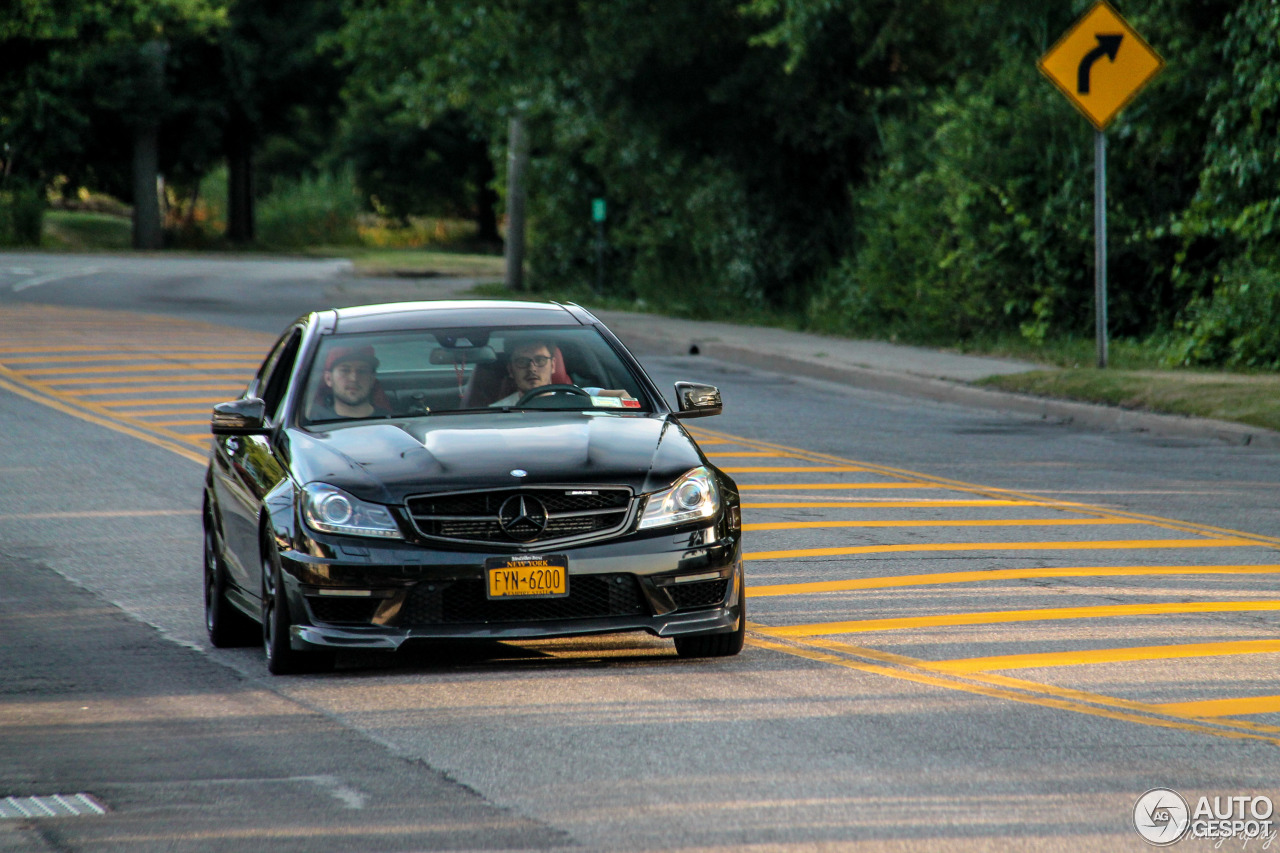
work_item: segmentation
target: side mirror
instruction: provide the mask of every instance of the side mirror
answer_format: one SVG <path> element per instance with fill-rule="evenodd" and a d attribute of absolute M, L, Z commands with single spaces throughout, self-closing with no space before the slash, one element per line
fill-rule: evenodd
<path fill-rule="evenodd" d="M 677 415 L 684 418 L 718 415 L 722 413 L 722 400 L 719 390 L 715 386 L 681 381 L 674 384 L 678 408 Z"/>
<path fill-rule="evenodd" d="M 214 406 L 211 421 L 211 432 L 216 435 L 243 435 L 262 434 L 266 432 L 265 421 L 265 401 L 256 397 L 248 397 L 228 402 L 220 403 Z"/>

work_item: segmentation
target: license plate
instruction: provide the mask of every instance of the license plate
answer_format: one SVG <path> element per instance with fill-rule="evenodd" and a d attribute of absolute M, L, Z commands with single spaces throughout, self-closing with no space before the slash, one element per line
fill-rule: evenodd
<path fill-rule="evenodd" d="M 544 556 L 522 556 L 487 559 L 485 565 L 487 576 L 487 595 L 488 599 L 505 598 L 543 598 L 564 597 L 568 595 L 567 557 L 562 555 Z"/>

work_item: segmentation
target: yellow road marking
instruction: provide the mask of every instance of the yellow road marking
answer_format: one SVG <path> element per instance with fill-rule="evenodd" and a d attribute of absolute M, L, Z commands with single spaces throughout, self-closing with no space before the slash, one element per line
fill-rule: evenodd
<path fill-rule="evenodd" d="M 245 363 L 233 362 L 201 362 L 189 364 L 174 363 L 164 364 L 122 365 L 82 367 L 39 368 L 19 371 L 22 375 L 30 377 L 40 376 L 116 373 L 170 372 L 197 370 L 231 370 L 246 371 Z"/>
<path fill-rule="evenodd" d="M 156 426 L 203 426 L 207 427 L 210 423 L 210 419 L 190 419 L 188 420 L 154 421 L 148 421 L 149 424 Z"/>
<path fill-rule="evenodd" d="M 130 348 L 137 345 L 116 343 L 106 344 L 98 345 L 20 346 L 0 346 L 0 354 L 55 353 L 74 353 L 101 352 L 105 350 L 118 350 L 126 352 L 150 352 L 163 351 L 153 347 Z M 184 346 L 184 351 L 199 355 L 227 353 L 228 354 L 250 354 L 257 353 L 261 359 L 263 347 L 250 348 L 228 347 L 208 347 Z M 11 360 L 4 357 L 5 362 Z"/>
<path fill-rule="evenodd" d="M 206 395 L 198 397 L 170 398 L 157 397 L 114 401 L 92 401 L 107 409 L 149 408 L 155 408 L 173 405 L 185 405 L 203 403 L 207 402 L 210 406 L 221 401 L 220 397 Z M 164 389 L 157 389 L 158 394 Z"/>
<path fill-rule="evenodd" d="M 977 683 L 1030 694 L 1054 697 L 1076 703 L 1086 703 L 1079 710 L 1090 714 L 1089 706 L 1095 705 L 1161 717 L 1175 717 L 1196 726 L 1196 730 L 1210 734 L 1221 735 L 1224 728 L 1251 733 L 1280 734 L 1280 728 L 1243 720 L 1220 720 L 1199 716 L 1181 714 L 1164 710 L 1162 706 L 1128 700 L 991 673 L 972 673 L 961 675 L 951 675 L 937 671 L 930 662 L 831 640 L 813 639 L 806 641 L 784 641 L 790 644 L 813 647 L 884 663 L 889 666 L 934 673 L 945 678 L 953 678 L 963 683 Z M 1133 721 L 1151 725 L 1150 719 L 1140 719 Z"/>
<path fill-rule="evenodd" d="M 789 484 L 750 484 L 738 486 L 739 491 L 788 490 L 802 491 L 815 490 L 900 489 L 938 488 L 933 485 L 903 482 L 864 482 L 862 483 L 811 483 Z"/>
<path fill-rule="evenodd" d="M 990 489 L 931 478 L 922 477 L 909 472 L 898 472 L 890 468 L 859 465 L 867 470 L 880 472 L 894 476 L 908 475 L 914 477 L 911 483 L 882 484 L 880 488 L 954 488 L 960 491 L 968 491 L 995 499 L 1026 498 L 1036 497 L 1004 490 Z M 11 384 L 0 379 L 0 383 L 21 395 L 85 419 L 144 439 L 164 447 L 165 443 L 143 433 L 139 433 L 119 423 L 96 418 L 83 411 L 75 411 L 75 407 L 62 404 L 52 395 L 38 395 L 24 387 L 25 383 L 18 381 Z M 1111 716 L 1117 719 L 1127 719 L 1152 725 L 1164 725 L 1191 731 L 1198 731 L 1230 737 L 1256 737 L 1256 735 L 1224 732 L 1201 726 L 1193 726 L 1174 721 L 1155 721 L 1143 718 L 1141 714 L 1117 714 L 1103 713 L 1102 716 Z M 1172 522 L 1168 520 L 1149 517 L 1154 523 L 1174 529 L 1203 534 L 1208 531 L 1236 535 L 1234 531 L 1224 531 L 1206 526 Z M 1027 505 L 1051 506 L 1062 508 L 1074 507 L 1087 512 L 1102 513 L 1112 512 L 1115 516 L 1122 515 L 1112 511 L 1085 505 L 1038 499 L 1026 501 Z M 787 454 L 812 461 L 840 464 L 850 464 L 848 460 L 827 456 L 803 452 L 799 454 Z M 999 695 L 1018 701 L 1028 701 L 1025 696 L 1020 697 L 1018 690 L 983 687 L 986 695 Z M 1079 707 L 1071 707 L 1073 703 L 1063 701 L 1049 702 L 1035 696 L 1034 703 L 1079 710 Z M 205 457 L 187 453 L 180 448 L 168 447 L 186 457 L 202 463 Z M 766 445 L 737 441 L 738 444 L 756 448 L 777 450 Z M 1255 544 L 1265 540 L 1275 543 L 1280 543 L 1280 539 L 1270 539 L 1266 537 L 1252 537 L 1249 542 Z M 949 676 L 945 677 L 939 676 L 934 683 L 953 688 L 956 685 L 948 683 Z M 766 647 L 781 646 L 781 643 L 763 642 L 753 638 L 752 645 L 762 645 Z M 1124 517 L 1130 517 L 1136 520 L 1147 520 L 1148 517 L 1125 513 Z M 983 676 L 974 675 L 966 677 L 972 681 L 979 678 L 991 679 L 997 676 Z M 730 444 L 735 442 L 704 442 L 704 444 Z M 1276 739 L 1261 738 L 1274 743 L 1280 743 Z M 804 653 L 816 656 L 821 653 L 810 651 Z M 67 323 L 62 323 L 61 328 L 68 328 Z M 142 324 L 136 324 L 134 328 L 143 328 Z M 971 684 L 966 688 L 976 692 Z M 788 649 L 789 653 L 796 653 L 795 649 Z M 801 490 L 814 487 L 806 485 Z M 882 674 L 894 675 L 891 671 Z M 1087 713 L 1098 713 L 1095 709 Z M 7 375 L 0 371 L 0 376 Z"/>
<path fill-rule="evenodd" d="M 75 363 L 132 361 L 162 359 L 203 359 L 211 355 L 230 358 L 234 354 L 230 351 L 194 352 L 186 352 L 159 350 L 114 350 L 109 353 L 103 353 L 99 350 L 94 354 L 21 356 L 22 357 L 0 357 L 7 365 L 26 364 L 47 364 L 61 362 Z M 254 358 L 247 356 L 243 359 L 236 359 L 252 369 L 257 367 L 261 362 L 261 357 Z"/>
<path fill-rule="evenodd" d="M 1017 669 L 1132 662 L 1139 661 L 1270 653 L 1280 652 L 1280 640 L 1249 640 L 1239 641 L 1151 646 L 1072 651 L 971 658 L 931 662 L 930 667 L 940 672 L 963 673 Z"/>
<path fill-rule="evenodd" d="M 938 543 L 921 543 L 765 551 L 743 554 L 745 560 L 787 559 L 805 557 L 840 556 L 859 554 L 884 553 L 1057 550 L 1098 550 L 1256 546 L 1261 544 L 1251 539 L 1234 538 L 1230 539 L 1188 539 L 1036 542 Z"/>
<path fill-rule="evenodd" d="M 850 466 L 733 466 L 720 468 L 725 472 L 734 474 L 753 473 L 841 473 L 866 471 L 866 468 Z"/>
<path fill-rule="evenodd" d="M 724 451 L 718 451 L 704 454 L 710 458 L 741 457 L 783 458 L 797 458 L 792 454 L 761 451 L 742 451 L 738 452 Z"/>
<path fill-rule="evenodd" d="M 199 515 L 200 511 L 195 509 L 188 510 L 135 510 L 66 512 L 20 513 L 0 514 L 0 521 L 20 520 L 24 521 L 35 520 L 56 520 L 94 518 L 155 517 Z"/>
<path fill-rule="evenodd" d="M 1256 601 L 1165 602 L 1161 603 L 1090 606 L 982 612 L 803 624 L 759 629 L 762 633 L 778 637 L 803 637 L 922 628 L 996 624 L 1022 622 L 1206 613 L 1280 611 L 1280 601 Z"/>
<path fill-rule="evenodd" d="M 742 525 L 742 530 L 772 530 L 850 528 L 963 527 L 1038 526 L 1122 525 L 1135 525 L 1141 523 L 1125 519 L 1103 518 L 1086 518 L 1052 519 L 1031 519 L 942 520 L 919 520 L 819 521 L 747 523 Z"/>
<path fill-rule="evenodd" d="M 164 384 L 156 385 L 155 389 L 158 393 L 165 392 L 213 390 L 223 391 L 232 390 L 237 390 L 243 387 L 243 383 L 239 384 L 231 383 L 203 384 L 184 384 L 175 387 L 166 381 Z M 126 394 L 138 394 L 138 388 L 127 388 L 110 390 L 95 388 L 81 389 L 78 393 L 87 397 L 95 397 Z"/>
<path fill-rule="evenodd" d="M 929 487 L 971 493 L 993 498 L 1035 500 L 1042 505 L 1126 517 L 1169 529 L 1190 533 L 1222 535 L 1252 539 L 1256 543 L 1280 547 L 1280 537 L 1273 537 L 1206 525 L 1079 503 L 1047 499 L 1042 496 L 1012 490 L 993 488 L 886 466 L 875 465 L 830 454 L 817 453 L 789 446 L 754 440 L 694 427 L 689 430 L 701 443 L 703 436 L 721 442 L 729 442 L 756 449 L 791 453 L 801 458 L 817 462 L 859 465 L 870 471 L 911 479 L 918 484 L 916 488 Z"/>
<path fill-rule="evenodd" d="M 1205 717 L 1224 717 L 1244 715 L 1280 713 L 1280 695 L 1264 696 L 1158 704 L 1153 706 L 1165 712 L 1179 715 Z"/>
<path fill-rule="evenodd" d="M 127 375 L 105 378 L 101 376 L 61 379 L 39 380 L 38 384 L 52 388 L 62 388 L 68 386 L 94 386 L 83 390 L 79 393 L 98 393 L 95 388 L 119 388 L 123 391 L 131 389 L 136 392 L 137 386 L 151 387 L 161 382 L 166 387 L 184 388 L 189 387 L 188 383 L 215 381 L 224 381 L 236 389 L 243 389 L 248 382 L 242 374 L 237 381 L 214 375 L 201 375 L 201 371 L 194 369 L 188 369 L 183 371 L 183 376 L 159 377 L 148 375 L 131 376 Z"/>
<path fill-rule="evenodd" d="M 150 419 L 174 415 L 186 415 L 203 414 L 211 416 L 212 412 L 212 406 L 215 401 L 211 401 L 208 405 L 196 408 L 165 408 L 159 411 L 147 412 L 134 412 L 133 416 L 143 423 L 150 425 L 161 425 Z M 208 424 L 208 420 L 200 422 Z"/>
<path fill-rule="evenodd" d="M 861 501 L 801 501 L 779 502 L 741 502 L 742 509 L 807 508 L 957 508 L 980 507 L 1046 507 L 1046 503 L 1041 501 L 967 500 L 950 500 L 946 499 L 905 501 L 888 499 Z"/>
<path fill-rule="evenodd" d="M 89 411 L 82 405 L 70 404 L 47 394 L 41 393 L 27 387 L 19 381 L 11 381 L 13 375 L 5 368 L 0 365 L 0 387 L 33 401 L 97 425 L 106 427 L 170 451 L 198 464 L 206 464 L 208 460 L 206 455 L 197 453 L 189 448 L 150 434 L 109 417 L 103 417 Z M 174 436 L 180 440 L 186 441 L 180 437 Z"/>
<path fill-rule="evenodd" d="M 1119 566 L 1003 569 L 891 576 L 871 578 L 746 587 L 747 597 L 765 597 L 915 586 L 1042 578 L 1077 577 L 1165 576 L 1209 574 L 1242 575 L 1280 573 L 1280 564 L 1256 565 L 1252 564 L 1232 565 L 1199 566 Z"/>
<path fill-rule="evenodd" d="M 1235 739 L 1258 740 L 1280 746 L 1280 739 L 1225 725 L 1218 727 L 1170 716 L 1163 717 L 1092 705 L 1043 693 L 1017 690 L 972 683 L 915 669 L 878 664 L 849 658 L 823 651 L 750 636 L 746 641 L 749 645 L 872 674 L 999 699 L 1086 714 L 1121 721 Z"/>

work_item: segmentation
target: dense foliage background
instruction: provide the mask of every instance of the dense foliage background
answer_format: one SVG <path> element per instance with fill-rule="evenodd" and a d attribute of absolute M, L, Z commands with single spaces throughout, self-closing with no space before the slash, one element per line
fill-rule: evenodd
<path fill-rule="evenodd" d="M 766 311 L 824 331 L 940 342 L 1014 336 L 1032 343 L 1092 334 L 1093 129 L 1037 71 L 1035 62 L 1090 4 L 997 0 L 354 0 L 17 0 L 18 12 L 0 24 L 0 239 L 13 239 L 48 186 L 89 186 L 127 197 L 128 129 L 144 118 L 161 120 L 165 177 L 190 198 L 209 174 L 249 163 L 256 199 L 295 186 L 331 220 L 361 208 L 402 220 L 421 215 L 466 216 L 485 240 L 496 240 L 503 200 L 508 122 L 520 115 L 532 143 L 528 197 L 530 282 L 548 288 L 594 281 L 596 254 L 591 199 L 608 199 L 606 290 L 675 312 L 729 318 Z M 1108 129 L 1112 334 L 1159 342 L 1171 362 L 1280 368 L 1280 5 L 1268 0 L 1116 0 L 1115 6 L 1165 58 L 1169 67 Z M 167 47 L 165 91 L 139 104 L 140 50 L 161 39 Z M 270 215 L 298 219 L 304 213 L 274 201 Z"/>

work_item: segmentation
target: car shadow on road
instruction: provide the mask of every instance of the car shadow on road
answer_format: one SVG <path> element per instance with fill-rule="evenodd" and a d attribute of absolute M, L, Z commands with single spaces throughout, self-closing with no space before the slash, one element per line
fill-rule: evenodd
<path fill-rule="evenodd" d="M 336 676 L 376 675 L 390 671 L 420 673 L 496 670 L 567 669 L 646 665 L 670 665 L 679 661 L 670 642 L 646 637 L 621 635 L 563 640 L 523 640 L 518 643 L 489 640 L 423 640 L 407 642 L 398 652 L 376 652 L 352 651 L 340 653 L 337 659 Z"/>

